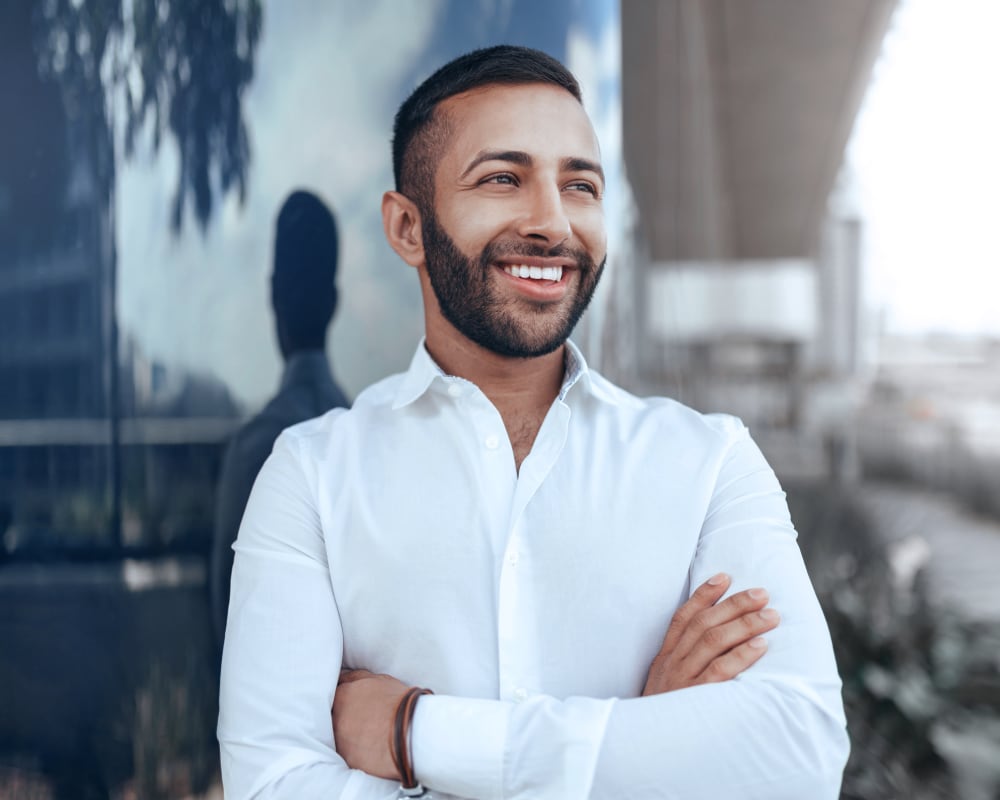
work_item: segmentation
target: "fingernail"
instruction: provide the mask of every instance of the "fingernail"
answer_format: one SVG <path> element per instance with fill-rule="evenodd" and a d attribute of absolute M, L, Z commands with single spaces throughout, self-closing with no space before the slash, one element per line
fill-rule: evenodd
<path fill-rule="evenodd" d="M 708 579 L 707 583 L 710 585 L 717 586 L 722 584 L 728 579 L 728 575 L 725 573 L 719 573 Z"/>
<path fill-rule="evenodd" d="M 756 588 L 748 590 L 748 594 L 751 599 L 758 600 L 763 599 L 767 597 L 767 591 L 761 588 Z"/>
<path fill-rule="evenodd" d="M 762 610 L 759 614 L 760 618 L 768 622 L 772 622 L 780 620 L 780 613 L 773 609 L 769 608 Z"/>
<path fill-rule="evenodd" d="M 749 646 L 755 649 L 763 649 L 767 647 L 767 641 L 762 637 L 756 637 L 748 642 Z"/>

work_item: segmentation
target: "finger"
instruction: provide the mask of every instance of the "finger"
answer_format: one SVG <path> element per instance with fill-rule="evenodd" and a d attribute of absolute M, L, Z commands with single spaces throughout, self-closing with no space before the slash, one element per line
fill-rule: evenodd
<path fill-rule="evenodd" d="M 762 637 L 758 636 L 745 643 L 714 659 L 698 677 L 694 683 L 701 684 L 727 681 L 739 675 L 759 660 L 767 651 L 767 641 Z"/>
<path fill-rule="evenodd" d="M 685 673 L 692 675 L 698 675 L 707 668 L 713 661 L 743 644 L 762 634 L 774 629 L 780 623 L 780 616 L 776 610 L 769 608 L 758 611 L 751 612 L 729 622 L 708 629 L 683 660 Z"/>
<path fill-rule="evenodd" d="M 709 608 L 701 610 L 693 616 L 679 638 L 673 652 L 675 656 L 682 658 L 687 656 L 709 630 L 732 621 L 747 614 L 756 612 L 764 608 L 769 598 L 768 593 L 762 588 L 754 588 L 737 593 Z"/>
<path fill-rule="evenodd" d="M 353 682 L 367 678 L 374 677 L 374 674 L 367 670 L 361 669 L 345 669 L 347 668 L 341 670 L 338 686 L 339 685 Z"/>
<path fill-rule="evenodd" d="M 671 621 L 661 646 L 660 653 L 670 652 L 675 648 L 678 641 L 694 617 L 701 612 L 713 606 L 731 585 L 731 577 L 724 573 L 720 573 L 710 578 L 696 589 L 689 599 L 678 608 Z"/>

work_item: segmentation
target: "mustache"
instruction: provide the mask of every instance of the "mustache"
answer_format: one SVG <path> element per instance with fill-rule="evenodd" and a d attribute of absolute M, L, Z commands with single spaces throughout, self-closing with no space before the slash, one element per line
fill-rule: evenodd
<path fill-rule="evenodd" d="M 511 241 L 495 241 L 487 244 L 481 253 L 480 262 L 483 267 L 487 268 L 500 258 L 515 256 L 545 258 L 562 258 L 573 261 L 577 269 L 584 271 L 591 271 L 596 268 L 594 261 L 585 250 L 564 245 L 559 245 L 549 248 L 525 242 Z"/>

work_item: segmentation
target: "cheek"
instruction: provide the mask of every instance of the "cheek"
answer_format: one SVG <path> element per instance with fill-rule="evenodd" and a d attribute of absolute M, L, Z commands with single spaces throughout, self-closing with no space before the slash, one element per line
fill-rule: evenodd
<path fill-rule="evenodd" d="M 604 216 L 602 209 L 588 209 L 581 212 L 575 221 L 574 228 L 577 236 L 583 245 L 592 255 L 596 263 L 600 263 L 607 251 L 607 235 Z"/>
<path fill-rule="evenodd" d="M 484 247 L 504 230 L 503 218 L 489 204 L 469 202 L 460 207 L 448 209 L 446 218 L 439 215 L 439 222 L 461 251 L 468 256 L 478 256 Z"/>

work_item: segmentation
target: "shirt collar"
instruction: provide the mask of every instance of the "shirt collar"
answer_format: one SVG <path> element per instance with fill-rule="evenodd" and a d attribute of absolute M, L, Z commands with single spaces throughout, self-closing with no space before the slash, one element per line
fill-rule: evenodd
<path fill-rule="evenodd" d="M 579 381 L 589 389 L 591 384 L 589 368 L 580 350 L 571 340 L 567 340 L 566 344 L 564 366 L 564 377 L 562 386 L 558 396 L 559 400 L 564 400 L 570 389 Z"/>
<path fill-rule="evenodd" d="M 403 408 L 416 400 L 428 391 L 436 378 L 446 382 L 462 381 L 462 378 L 447 375 L 437 364 L 430 355 L 425 346 L 425 338 L 421 338 L 408 369 L 403 375 L 392 405 L 393 410 Z M 587 392 L 602 396 L 595 385 L 589 368 L 580 350 L 571 340 L 567 340 L 565 354 L 565 373 L 558 399 L 562 401 L 573 386 L 579 383 Z"/>
<path fill-rule="evenodd" d="M 435 378 L 448 379 L 445 374 L 432 359 L 425 346 L 425 337 L 422 337 L 411 360 L 409 368 L 403 375 L 395 396 L 392 408 L 396 410 L 406 406 L 413 402 L 426 392 Z"/>

